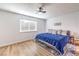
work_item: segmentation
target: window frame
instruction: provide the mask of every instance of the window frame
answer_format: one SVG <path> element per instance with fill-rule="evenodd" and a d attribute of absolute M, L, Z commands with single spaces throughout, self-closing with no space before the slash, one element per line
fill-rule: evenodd
<path fill-rule="evenodd" d="M 20 19 L 20 32 L 26 32 L 37 31 L 37 22 L 35 21 L 28 20 L 24 19 Z M 23 24 L 22 23 L 23 21 L 25 24 L 28 23 L 27 27 L 28 25 L 28 30 L 23 30 L 22 27 L 26 26 Z M 35 28 L 33 31 L 31 28 L 31 23 L 33 25 L 34 23 Z M 23 25 L 24 25 L 25 26 L 23 26 Z"/>

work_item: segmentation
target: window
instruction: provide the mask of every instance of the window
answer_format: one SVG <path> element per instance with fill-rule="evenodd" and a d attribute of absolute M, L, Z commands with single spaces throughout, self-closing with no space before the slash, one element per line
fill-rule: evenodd
<path fill-rule="evenodd" d="M 33 21 L 21 19 L 20 22 L 20 32 L 28 32 L 33 31 L 37 31 L 37 22 L 35 21 Z"/>

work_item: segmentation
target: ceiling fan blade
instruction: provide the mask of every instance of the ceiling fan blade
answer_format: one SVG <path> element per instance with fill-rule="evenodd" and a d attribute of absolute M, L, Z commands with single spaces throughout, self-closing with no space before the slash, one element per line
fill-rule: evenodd
<path fill-rule="evenodd" d="M 46 11 L 42 11 L 42 13 L 46 13 Z"/>
<path fill-rule="evenodd" d="M 42 7 L 49 6 L 53 3 L 40 3 L 41 8 Z"/>

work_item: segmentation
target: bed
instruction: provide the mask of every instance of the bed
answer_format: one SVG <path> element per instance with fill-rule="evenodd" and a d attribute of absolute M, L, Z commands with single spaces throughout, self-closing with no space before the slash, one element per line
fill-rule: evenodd
<path fill-rule="evenodd" d="M 47 33 L 39 33 L 41 34 L 37 34 L 35 38 L 35 39 L 39 41 L 40 40 L 48 43 L 49 44 L 50 44 L 55 47 L 56 47 L 57 50 L 62 54 L 64 54 L 64 48 L 65 46 L 68 42 L 70 38 L 70 36 L 66 35 L 57 34 Z"/>

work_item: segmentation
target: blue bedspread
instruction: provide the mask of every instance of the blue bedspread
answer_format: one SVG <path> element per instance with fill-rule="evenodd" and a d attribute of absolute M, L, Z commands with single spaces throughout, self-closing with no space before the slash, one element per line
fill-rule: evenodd
<path fill-rule="evenodd" d="M 44 41 L 54 46 L 63 54 L 64 52 L 64 47 L 68 42 L 70 37 L 65 35 L 54 34 L 50 33 L 42 33 L 37 35 L 36 35 L 35 39 L 39 40 L 39 39 Z"/>

